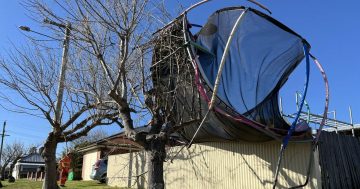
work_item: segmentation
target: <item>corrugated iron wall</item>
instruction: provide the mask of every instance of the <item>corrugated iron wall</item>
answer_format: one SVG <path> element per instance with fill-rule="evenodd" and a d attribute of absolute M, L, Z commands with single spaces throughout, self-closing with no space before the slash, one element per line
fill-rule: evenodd
<path fill-rule="evenodd" d="M 142 152 L 129 153 L 116 155 L 109 155 L 108 158 L 108 170 L 107 168 L 108 185 L 112 186 L 138 188 L 145 188 L 146 184 L 146 154 L 143 150 Z"/>
<path fill-rule="evenodd" d="M 165 180 L 167 189 L 173 189 L 184 188 L 182 189 L 202 188 L 206 189 L 213 188 L 219 188 L 224 189 L 229 188 L 272 188 L 273 176 L 277 159 L 280 144 L 275 142 L 261 143 L 249 143 L 229 142 L 227 143 L 213 142 L 193 145 L 190 149 L 185 149 L 174 159 L 173 164 L 169 161 L 165 163 Z M 109 185 L 114 186 L 133 186 L 134 188 L 146 186 L 146 179 L 137 176 L 146 170 L 144 152 L 133 153 L 132 158 L 127 154 L 109 156 L 109 165 L 108 169 Z M 286 188 L 304 183 L 310 155 L 310 143 L 297 143 L 289 146 L 285 153 L 282 169 L 280 172 L 278 188 Z M 312 175 L 309 183 L 305 188 L 318 188 L 319 184 L 319 173 L 317 159 L 316 157 L 312 169 Z M 179 147 L 169 149 L 170 153 L 170 157 L 176 153 Z M 132 160 L 132 166 L 128 165 L 131 158 Z M 140 181 L 137 184 L 136 180 Z"/>

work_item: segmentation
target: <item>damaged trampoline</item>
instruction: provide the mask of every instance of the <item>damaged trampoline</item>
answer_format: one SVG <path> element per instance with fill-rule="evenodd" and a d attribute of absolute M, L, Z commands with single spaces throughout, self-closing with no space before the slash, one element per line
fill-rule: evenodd
<path fill-rule="evenodd" d="M 193 34 L 190 30 L 191 25 L 188 20 L 186 11 L 173 21 L 155 34 L 152 73 L 154 88 L 158 91 L 157 100 L 164 112 L 169 114 L 168 119 L 175 125 L 181 125 L 188 122 L 185 127 L 177 128 L 177 136 L 183 139 L 189 146 L 194 142 L 223 141 L 237 141 L 260 142 L 275 140 L 282 141 L 274 184 L 276 185 L 278 171 L 280 167 L 282 155 L 289 141 L 314 141 L 316 146 L 318 135 L 314 138 L 311 133 L 311 129 L 304 120 L 299 119 L 305 100 L 309 81 L 310 69 L 310 59 L 313 58 L 324 78 L 326 89 L 326 98 L 323 121 L 319 128 L 320 132 L 325 123 L 328 101 L 328 86 L 326 76 L 319 62 L 310 53 L 310 44 L 301 36 L 283 24 L 264 13 L 253 8 L 240 6 L 221 9 L 212 14 L 198 33 Z M 301 101 L 298 114 L 292 123 L 288 123 L 283 117 L 279 109 L 279 91 L 297 66 L 302 62 L 306 64 L 304 89 L 301 95 Z"/>

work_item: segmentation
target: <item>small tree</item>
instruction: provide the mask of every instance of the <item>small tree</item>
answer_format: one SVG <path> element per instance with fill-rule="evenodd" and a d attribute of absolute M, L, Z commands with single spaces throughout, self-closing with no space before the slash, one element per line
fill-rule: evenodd
<path fill-rule="evenodd" d="M 10 165 L 9 171 L 9 175 L 11 175 L 13 171 L 13 169 L 16 163 L 26 152 L 26 150 L 23 143 L 15 141 L 11 144 L 7 144 L 3 150 L 1 160 L 2 163 L 1 168 L 1 180 L 5 180 L 5 176 L 6 168 Z"/>
<path fill-rule="evenodd" d="M 8 101 L 8 108 L 14 111 L 36 116 L 46 119 L 52 128 L 47 137 L 43 147 L 42 155 L 45 161 L 45 180 L 43 186 L 44 189 L 57 189 L 56 171 L 56 149 L 59 142 L 72 141 L 86 135 L 93 128 L 100 125 L 109 125 L 116 121 L 118 115 L 114 111 L 103 92 L 106 88 L 100 69 L 91 59 L 82 58 L 81 53 L 70 50 L 69 63 L 64 88 L 64 98 L 61 104 L 62 108 L 59 119 L 55 119 L 57 96 L 57 92 L 59 77 L 59 65 L 61 52 L 51 49 L 43 47 L 33 43 L 33 46 L 21 49 L 14 47 L 14 51 L 10 52 L 8 58 L 0 60 L 0 72 L 1 70 L 0 82 L 10 93 L 1 93 L 1 99 Z"/>

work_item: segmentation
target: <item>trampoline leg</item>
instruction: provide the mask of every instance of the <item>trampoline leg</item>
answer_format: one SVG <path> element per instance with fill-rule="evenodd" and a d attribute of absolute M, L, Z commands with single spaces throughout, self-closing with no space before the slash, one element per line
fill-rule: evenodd
<path fill-rule="evenodd" d="M 274 180 L 273 189 L 275 189 L 277 184 L 279 172 L 280 171 L 282 159 L 284 151 L 284 146 L 282 143 L 281 148 L 279 154 L 277 163 L 276 168 Z"/>

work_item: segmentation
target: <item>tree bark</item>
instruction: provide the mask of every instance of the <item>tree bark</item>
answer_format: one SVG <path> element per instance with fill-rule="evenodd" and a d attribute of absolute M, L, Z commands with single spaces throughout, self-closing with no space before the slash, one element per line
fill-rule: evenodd
<path fill-rule="evenodd" d="M 12 160 L 11 164 L 9 168 L 9 175 L 12 175 L 13 171 L 15 167 L 15 165 L 19 159 L 21 159 L 22 154 L 17 156 L 16 157 L 14 160 L 13 158 L 13 162 Z"/>
<path fill-rule="evenodd" d="M 163 167 L 163 165 L 166 155 L 165 147 L 165 143 L 166 141 L 160 138 L 154 138 L 149 141 L 147 149 L 147 155 L 148 175 L 148 188 L 151 189 L 164 189 Z"/>
<path fill-rule="evenodd" d="M 12 176 L 13 171 L 15 167 L 15 164 L 14 163 L 10 165 L 9 170 L 9 177 L 11 175 Z"/>
<path fill-rule="evenodd" d="M 43 184 L 42 189 L 57 189 L 59 188 L 57 184 L 57 177 L 56 158 L 56 153 L 57 143 L 58 143 L 54 134 L 55 133 L 49 133 L 49 135 L 44 145 L 42 156 L 44 158 L 45 162 L 45 178 Z"/>
<path fill-rule="evenodd" d="M 5 172 L 7 165 L 8 167 L 8 162 L 5 162 L 1 168 L 1 181 L 4 181 L 5 179 Z"/>

